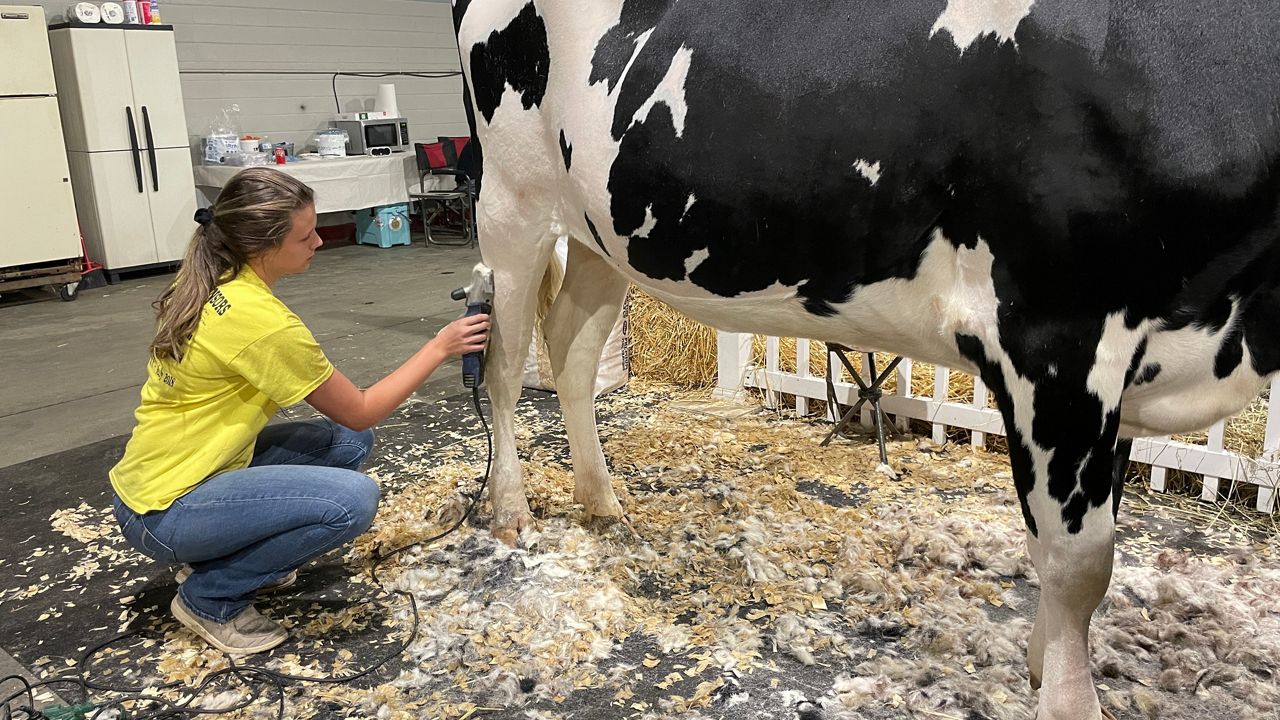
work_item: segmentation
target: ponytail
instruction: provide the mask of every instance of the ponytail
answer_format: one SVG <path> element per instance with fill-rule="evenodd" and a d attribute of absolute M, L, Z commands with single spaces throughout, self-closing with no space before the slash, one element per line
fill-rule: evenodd
<path fill-rule="evenodd" d="M 251 259 L 280 245 L 292 229 L 293 213 L 315 204 L 311 188 L 291 176 L 270 168 L 249 168 L 235 175 L 223 189 L 212 207 L 197 211 L 195 220 L 200 224 L 193 235 L 175 280 L 152 305 L 157 314 L 156 331 L 150 349 L 154 357 L 181 361 L 188 344 L 195 335 L 205 303 L 219 284 L 234 278 Z"/>

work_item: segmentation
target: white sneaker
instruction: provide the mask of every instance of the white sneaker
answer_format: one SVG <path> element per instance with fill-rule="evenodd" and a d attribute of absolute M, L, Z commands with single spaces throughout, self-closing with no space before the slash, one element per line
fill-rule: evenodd
<path fill-rule="evenodd" d="M 247 655 L 262 652 L 278 646 L 288 638 L 288 633 L 281 625 L 264 617 L 251 605 L 227 622 L 219 623 L 202 618 L 191 612 L 179 594 L 175 594 L 171 604 L 171 611 L 179 622 L 216 648 L 229 654 Z"/>

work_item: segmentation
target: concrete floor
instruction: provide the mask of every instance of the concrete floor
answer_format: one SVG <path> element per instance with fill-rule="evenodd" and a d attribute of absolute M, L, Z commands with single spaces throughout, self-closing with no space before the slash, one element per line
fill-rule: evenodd
<path fill-rule="evenodd" d="M 146 351 L 154 328 L 150 304 L 174 276 L 165 273 L 82 292 L 75 302 L 62 302 L 51 296 L 33 301 L 0 298 L 0 468 L 130 432 L 145 373 Z M 352 245 L 322 248 L 307 273 L 282 280 L 275 291 L 308 325 L 333 363 L 357 384 L 363 387 L 385 376 L 463 309 L 448 293 L 469 281 L 471 267 L 480 257 L 475 248 L 428 246 L 418 236 L 412 245 L 386 248 Z M 443 366 L 419 393 L 434 395 L 461 391 L 458 366 Z"/>

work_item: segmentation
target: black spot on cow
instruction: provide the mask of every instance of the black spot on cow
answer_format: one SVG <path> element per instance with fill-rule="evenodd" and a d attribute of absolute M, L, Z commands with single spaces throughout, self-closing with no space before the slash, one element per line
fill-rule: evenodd
<path fill-rule="evenodd" d="M 838 314 L 838 310 L 828 301 L 820 297 L 813 297 L 812 290 L 810 283 L 805 283 L 798 289 L 797 294 L 801 299 L 802 304 L 807 311 L 814 315 L 822 317 L 831 317 Z"/>
<path fill-rule="evenodd" d="M 460 27 L 464 16 L 470 4 L 470 0 L 453 0 L 452 12 L 455 34 Z"/>
<path fill-rule="evenodd" d="M 1280 278 L 1273 277 L 1268 284 L 1258 290 L 1243 309 L 1241 321 L 1249 348 L 1254 372 L 1264 377 L 1280 371 L 1280 342 L 1276 342 L 1280 335 L 1280 313 L 1275 309 L 1280 308 Z M 1276 270 L 1280 275 L 1280 267 Z"/>
<path fill-rule="evenodd" d="M 1113 519 L 1117 518 L 1123 495 L 1124 485 L 1127 477 L 1133 443 L 1133 439 L 1122 439 L 1117 442 L 1114 454 L 1114 461 L 1112 491 L 1112 511 Z"/>
<path fill-rule="evenodd" d="M 957 334 L 955 338 L 959 353 L 977 367 L 981 378 L 996 399 L 1004 420 L 1012 470 L 1024 520 L 1029 531 L 1034 536 L 1038 536 L 1037 522 L 1029 507 L 1028 498 L 1035 484 L 1034 468 L 1031 453 L 1015 423 L 1012 403 L 1000 366 L 988 357 L 979 339 L 971 335 Z"/>
<path fill-rule="evenodd" d="M 1135 378 L 1133 382 L 1134 386 L 1139 386 L 1151 383 L 1158 377 L 1162 370 L 1161 363 L 1151 363 L 1143 367 L 1140 372 Z"/>
<path fill-rule="evenodd" d="M 570 170 L 571 164 L 572 150 L 572 146 L 568 144 L 564 130 L 561 128 L 559 135 L 559 146 L 566 171 Z"/>
<path fill-rule="evenodd" d="M 584 218 L 588 228 L 596 244 L 606 256 L 610 256 L 610 254 L 603 242 L 597 228 L 589 216 L 584 214 Z"/>
<path fill-rule="evenodd" d="M 1145 357 L 1148 345 L 1148 339 L 1144 337 L 1139 344 L 1131 359 L 1129 368 L 1125 375 L 1124 385 L 1126 388 L 1133 384 L 1138 375 Z M 1130 329 L 1133 329 L 1131 325 Z"/>
<path fill-rule="evenodd" d="M 593 85 L 602 81 L 606 82 L 606 87 L 611 93 L 620 79 L 643 34 L 654 28 L 674 0 L 625 0 L 618 23 L 611 27 L 598 42 L 593 57 L 589 83 Z"/>
<path fill-rule="evenodd" d="M 1214 359 L 1214 376 L 1220 380 L 1229 377 L 1241 364 L 1243 360 L 1243 349 L 1244 335 L 1242 327 L 1236 326 L 1231 329 L 1223 340 Z"/>
<path fill-rule="evenodd" d="M 493 31 L 485 41 L 474 45 L 470 52 L 471 75 L 476 104 L 487 121 L 491 121 L 508 85 L 521 96 L 522 107 L 527 110 L 541 103 L 546 90 L 550 62 L 546 29 L 543 19 L 538 15 L 533 3 L 529 3 L 505 28 Z"/>

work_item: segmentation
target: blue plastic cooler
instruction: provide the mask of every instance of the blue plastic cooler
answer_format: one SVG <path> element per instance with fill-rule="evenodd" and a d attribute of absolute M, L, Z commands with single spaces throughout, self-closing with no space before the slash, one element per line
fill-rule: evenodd
<path fill-rule="evenodd" d="M 409 208 L 407 203 L 376 207 L 356 212 L 356 234 L 358 243 L 374 245 L 385 248 L 395 245 L 410 245 Z"/>

